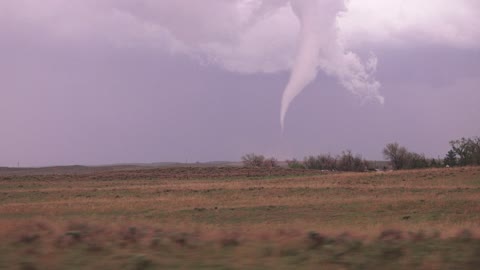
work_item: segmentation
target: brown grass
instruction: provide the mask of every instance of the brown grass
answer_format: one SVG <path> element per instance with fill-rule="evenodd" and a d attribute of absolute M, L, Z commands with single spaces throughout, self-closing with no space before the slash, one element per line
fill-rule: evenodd
<path fill-rule="evenodd" d="M 264 264 L 277 267 L 289 266 L 283 259 L 308 257 L 294 265 L 315 269 L 319 260 L 332 269 L 345 269 L 345 265 L 330 256 L 318 260 L 310 258 L 309 247 L 317 245 L 323 247 L 330 245 L 326 239 L 334 239 L 331 249 L 346 249 L 352 242 L 361 241 L 363 246 L 361 254 L 372 257 L 372 263 L 378 259 L 375 254 L 385 248 L 392 248 L 391 255 L 396 260 L 395 254 L 417 252 L 431 248 L 435 256 L 422 255 L 422 262 L 412 266 L 424 269 L 439 269 L 438 265 L 450 265 L 441 260 L 450 251 L 441 245 L 455 245 L 458 233 L 466 229 L 472 234 L 463 238 L 474 239 L 480 233 L 480 167 L 468 167 L 380 173 L 320 173 L 282 169 L 265 171 L 240 168 L 183 168 L 113 171 L 76 175 L 69 174 L 11 175 L 0 175 L 0 253 L 19 255 L 11 257 L 0 256 L 0 270 L 3 258 L 13 262 L 14 268 L 20 267 L 28 268 L 32 262 L 21 262 L 23 252 L 31 253 L 32 260 L 49 269 L 60 268 L 76 261 L 70 256 L 93 256 L 106 250 L 115 257 L 101 263 L 113 267 L 119 266 L 116 261 L 140 267 L 150 268 L 159 262 L 141 257 L 158 249 L 166 249 L 178 256 L 184 256 L 186 247 L 192 263 L 216 262 L 228 268 L 236 264 L 245 266 L 258 264 L 259 258 L 253 253 L 260 252 L 267 257 L 260 257 Z M 165 265 L 193 268 L 167 256 Z M 77 259 L 88 268 L 100 267 L 88 258 Z M 399 252 L 389 240 L 404 241 Z M 430 245 L 438 245 L 437 249 L 415 244 L 419 239 Z M 356 254 L 347 265 L 361 266 Z M 218 257 L 205 255 L 206 250 L 223 254 Z M 377 241 L 390 243 L 386 247 Z M 132 257 L 132 253 L 143 252 L 137 256 Z M 414 263 L 409 259 L 403 263 Z"/>

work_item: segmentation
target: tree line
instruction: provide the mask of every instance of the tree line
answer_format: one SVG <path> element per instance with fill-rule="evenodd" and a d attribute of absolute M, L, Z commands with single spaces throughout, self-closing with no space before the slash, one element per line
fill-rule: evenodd
<path fill-rule="evenodd" d="M 413 169 L 445 166 L 449 167 L 460 166 L 475 166 L 480 165 L 480 137 L 474 137 L 472 138 L 463 138 L 456 140 L 450 141 L 451 148 L 447 153 L 443 159 L 427 159 L 425 155 L 412 152 L 397 143 L 393 143 L 389 144 L 382 150 L 385 157 L 391 164 L 393 168 L 397 170 L 406 169 Z"/>
<path fill-rule="evenodd" d="M 480 165 L 480 137 L 473 137 L 471 138 L 463 138 L 456 140 L 450 141 L 451 148 L 446 154 L 444 158 L 428 158 L 423 154 L 413 152 L 395 142 L 387 144 L 384 148 L 382 152 L 385 158 L 389 163 L 393 170 L 431 168 L 436 167 L 473 166 Z M 331 171 L 351 171 L 360 172 L 374 169 L 371 162 L 366 161 L 360 154 L 354 154 L 349 149 L 336 156 L 325 154 L 314 156 L 307 156 L 301 161 L 295 159 L 286 161 L 289 168 L 297 169 L 326 170 Z M 280 166 L 278 160 L 274 158 L 266 158 L 262 155 L 257 155 L 252 153 L 242 157 L 243 164 L 247 167 L 256 167 L 271 168 Z M 387 169 L 386 165 L 383 169 Z"/>
<path fill-rule="evenodd" d="M 299 161 L 295 159 L 286 161 L 289 168 L 297 169 L 324 170 L 335 171 L 366 171 L 368 168 L 368 162 L 359 155 L 355 155 L 349 150 L 346 151 L 342 152 L 342 154 L 335 157 L 329 154 L 325 155 L 311 156 L 305 157 L 303 161 Z M 262 155 L 258 155 L 251 153 L 242 157 L 242 161 L 245 167 L 256 167 L 271 168 L 280 166 L 278 160 L 274 158 L 266 158 Z"/>

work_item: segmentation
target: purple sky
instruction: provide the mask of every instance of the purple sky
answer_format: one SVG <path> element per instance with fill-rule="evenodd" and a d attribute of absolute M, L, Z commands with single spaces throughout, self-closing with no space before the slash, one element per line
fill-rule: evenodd
<path fill-rule="evenodd" d="M 389 12 L 383 12 L 386 0 L 352 0 L 343 10 L 319 10 L 318 16 L 326 16 L 321 12 L 335 12 L 337 18 L 334 26 L 336 38 L 333 43 L 321 46 L 333 46 L 342 52 L 354 52 L 362 62 L 354 62 L 362 67 L 373 54 L 378 61 L 376 71 L 370 75 L 381 84 L 379 91 L 386 103 L 366 101 L 356 89 L 347 89 L 342 73 L 352 64 L 333 60 L 317 67 L 318 75 L 291 103 L 282 132 L 279 120 L 281 99 L 296 57 L 300 26 L 288 0 L 210 0 L 200 1 L 174 0 L 156 1 L 4 0 L 0 5 L 0 166 L 33 166 L 79 164 L 104 164 L 137 162 L 239 160 L 244 153 L 255 152 L 283 159 L 330 152 L 334 155 L 348 148 L 370 159 L 382 159 L 381 150 L 386 143 L 397 141 L 411 150 L 435 157 L 444 155 L 449 148 L 448 140 L 480 134 L 480 5 L 474 0 L 447 1 L 443 0 L 408 1 L 391 0 Z M 317 0 L 325 5 L 338 0 Z"/>

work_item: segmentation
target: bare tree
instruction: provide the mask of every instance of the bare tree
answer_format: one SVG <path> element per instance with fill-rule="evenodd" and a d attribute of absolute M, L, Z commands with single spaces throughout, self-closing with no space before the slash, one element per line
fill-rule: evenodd
<path fill-rule="evenodd" d="M 471 165 L 480 165 L 480 137 L 476 137 L 472 138 L 462 138 L 458 140 L 451 141 L 450 143 L 452 150 L 458 157 L 458 165 L 462 166 Z"/>
<path fill-rule="evenodd" d="M 279 167 L 279 163 L 277 159 L 272 157 L 273 158 L 268 158 L 263 161 L 263 167 L 265 167 L 271 169 L 269 168 L 274 168 Z"/>
<path fill-rule="evenodd" d="M 257 155 L 253 153 L 252 153 L 242 156 L 242 161 L 245 167 L 260 167 L 264 166 L 265 157 L 262 155 Z"/>
<path fill-rule="evenodd" d="M 407 165 L 408 157 L 408 150 L 404 147 L 395 142 L 396 143 L 391 143 L 386 145 L 386 146 L 383 150 L 383 154 L 386 159 L 390 161 L 394 169 L 399 170 L 399 169 L 403 169 Z"/>
<path fill-rule="evenodd" d="M 427 159 L 424 154 L 420 154 L 413 152 L 408 152 L 407 154 L 407 158 L 405 166 L 406 169 L 418 169 L 425 168 L 429 167 L 429 163 Z"/>
<path fill-rule="evenodd" d="M 322 170 L 336 170 L 337 168 L 337 160 L 329 154 L 325 155 L 313 156 L 305 157 L 303 163 L 305 167 L 305 168 L 309 169 Z"/>
<path fill-rule="evenodd" d="M 367 170 L 367 162 L 363 159 L 361 155 L 358 154 L 354 156 L 351 150 L 346 150 L 348 151 L 343 151 L 341 155 L 338 158 L 338 164 L 337 166 L 339 171 L 352 171 L 363 172 Z"/>
<path fill-rule="evenodd" d="M 291 160 L 287 160 L 288 167 L 292 169 L 305 169 L 305 167 L 303 163 L 302 162 L 295 159 Z"/>

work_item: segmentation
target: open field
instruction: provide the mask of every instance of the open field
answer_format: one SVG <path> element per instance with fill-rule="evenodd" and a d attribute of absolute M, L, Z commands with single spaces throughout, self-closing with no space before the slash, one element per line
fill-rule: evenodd
<path fill-rule="evenodd" d="M 382 269 L 480 269 L 480 199 L 480 167 L 474 167 L 378 173 L 323 173 L 315 171 L 282 169 L 267 170 L 232 167 L 186 168 L 163 168 L 84 171 L 80 173 L 53 171 L 13 173 L 9 171 L 0 172 L 0 269 L 191 269 L 320 269 Z"/>

